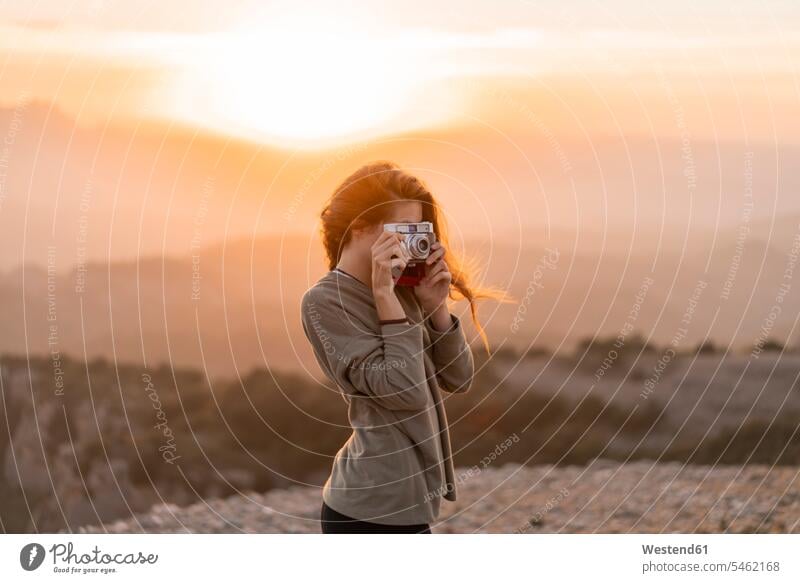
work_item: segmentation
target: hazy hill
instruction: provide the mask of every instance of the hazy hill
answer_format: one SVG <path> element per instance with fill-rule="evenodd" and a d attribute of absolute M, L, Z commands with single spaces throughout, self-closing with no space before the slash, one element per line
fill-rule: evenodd
<path fill-rule="evenodd" d="M 316 238 L 289 236 L 238 240 L 202 248 L 195 255 L 161 258 L 148 256 L 138 261 L 87 264 L 86 270 L 51 274 L 38 267 L 11 270 L 0 281 L 0 300 L 6 308 L 0 314 L 0 351 L 19 354 L 44 354 L 55 349 L 79 358 L 103 357 L 122 361 L 207 368 L 212 374 L 242 372 L 260 366 L 317 371 L 299 324 L 299 302 L 303 292 L 326 270 Z M 507 287 L 515 301 L 502 305 L 487 303 L 481 312 L 495 346 L 509 345 L 520 349 L 534 345 L 569 351 L 582 337 L 630 335 L 630 328 L 646 333 L 652 343 L 688 349 L 707 337 L 720 346 L 748 349 L 759 339 L 774 339 L 792 346 L 798 343 L 795 321 L 800 311 L 800 288 L 792 285 L 784 294 L 780 288 L 788 261 L 785 251 L 752 238 L 739 254 L 734 244 L 721 241 L 712 254 L 699 249 L 682 257 L 666 252 L 656 258 L 637 254 L 574 254 L 560 247 L 551 267 L 541 267 L 549 252 L 533 245 L 517 249 L 496 244 L 483 277 L 486 283 Z M 489 258 L 486 246 L 475 240 L 466 247 L 475 255 Z M 780 314 L 772 321 L 769 315 L 780 298 Z M 467 322 L 464 306 L 456 306 Z M 689 314 L 688 325 L 680 323 Z"/>
<path fill-rule="evenodd" d="M 447 126 L 322 151 L 283 149 L 174 124 L 115 120 L 91 127 L 80 126 L 46 102 L 32 102 L 16 108 L 0 108 L 0 136 L 10 137 L 0 208 L 0 270 L 26 263 L 48 265 L 48 247 L 56 248 L 56 269 L 66 271 L 84 256 L 95 261 L 112 262 L 144 256 L 185 256 L 195 245 L 208 246 L 227 240 L 294 233 L 308 236 L 313 232 L 320 207 L 338 182 L 360 164 L 373 159 L 394 159 L 423 176 L 444 205 L 456 240 L 489 239 L 500 246 L 556 245 L 582 252 L 631 252 L 652 255 L 709 246 L 712 239 L 736 228 L 742 217 L 746 182 L 743 173 L 745 155 L 752 155 L 753 226 L 762 233 L 773 215 L 778 216 L 778 244 L 785 246 L 797 227 L 786 218 L 800 214 L 800 205 L 792 195 L 800 186 L 800 176 L 790 161 L 798 158 L 799 148 L 791 144 L 716 142 L 692 140 L 689 161 L 680 141 L 670 136 L 551 134 L 545 125 L 500 119 L 505 134 L 478 123 Z"/>

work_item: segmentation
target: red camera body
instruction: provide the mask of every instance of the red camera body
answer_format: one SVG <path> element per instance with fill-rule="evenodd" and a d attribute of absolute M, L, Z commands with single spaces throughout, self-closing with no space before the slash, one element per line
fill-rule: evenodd
<path fill-rule="evenodd" d="M 412 287 L 417 286 L 426 274 L 426 267 L 425 263 L 414 263 L 408 265 L 398 279 L 395 285 Z"/>

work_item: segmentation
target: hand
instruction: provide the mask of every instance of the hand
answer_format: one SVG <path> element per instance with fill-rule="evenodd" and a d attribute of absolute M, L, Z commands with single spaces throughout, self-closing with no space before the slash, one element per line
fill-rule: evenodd
<path fill-rule="evenodd" d="M 372 246 L 372 292 L 382 294 L 393 291 L 396 280 L 394 273 L 402 273 L 410 258 L 405 248 L 402 244 L 403 235 L 384 231 L 378 238 Z"/>
<path fill-rule="evenodd" d="M 446 308 L 446 302 L 451 286 L 452 276 L 444 259 L 445 249 L 437 240 L 431 247 L 431 252 L 426 261 L 426 275 L 414 289 L 417 298 L 424 312 L 429 315 L 442 308 Z"/>
<path fill-rule="evenodd" d="M 381 320 L 403 319 L 406 315 L 394 291 L 396 280 L 393 272 L 402 273 L 409 259 L 406 249 L 402 244 L 403 238 L 401 234 L 384 231 L 375 242 L 372 247 L 372 272 L 371 276 L 373 296 L 375 300 L 378 315 Z"/>

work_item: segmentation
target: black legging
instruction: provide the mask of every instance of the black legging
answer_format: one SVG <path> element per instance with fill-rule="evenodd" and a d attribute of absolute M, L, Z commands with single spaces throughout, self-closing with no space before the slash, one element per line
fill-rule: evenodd
<path fill-rule="evenodd" d="M 431 530 L 428 524 L 407 525 L 389 525 L 357 520 L 342 514 L 329 507 L 323 500 L 321 511 L 321 527 L 323 533 L 342 534 L 350 533 L 361 534 L 412 534 L 419 533 L 431 534 Z"/>

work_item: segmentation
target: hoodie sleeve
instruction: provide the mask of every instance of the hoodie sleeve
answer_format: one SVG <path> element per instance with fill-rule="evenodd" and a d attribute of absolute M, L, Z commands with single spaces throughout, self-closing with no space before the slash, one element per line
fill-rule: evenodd
<path fill-rule="evenodd" d="M 442 332 L 435 329 L 428 318 L 426 322 L 432 347 L 432 358 L 437 371 L 437 377 L 443 390 L 450 392 L 467 392 L 471 386 L 474 370 L 474 363 L 471 351 L 464 334 L 460 321 L 456 316 L 451 314 L 452 323 L 448 330 Z"/>
<path fill-rule="evenodd" d="M 430 393 L 424 368 L 422 328 L 402 321 L 383 323 L 378 333 L 365 328 L 358 317 L 346 309 L 338 295 L 325 289 L 313 288 L 304 296 L 302 303 L 302 320 L 305 333 L 311 343 L 318 362 L 323 369 L 341 389 L 355 398 L 369 398 L 389 410 L 423 410 L 429 405 Z"/>

